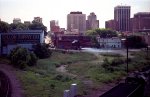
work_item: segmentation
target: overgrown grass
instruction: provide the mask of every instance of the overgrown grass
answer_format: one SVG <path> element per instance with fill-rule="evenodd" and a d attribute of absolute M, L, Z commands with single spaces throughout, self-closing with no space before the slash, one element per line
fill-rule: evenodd
<path fill-rule="evenodd" d="M 71 83 L 76 83 L 78 84 L 79 94 L 85 94 L 85 92 L 87 88 L 83 82 L 84 80 L 91 81 L 96 85 L 94 86 L 99 85 L 98 86 L 103 83 L 108 83 L 113 82 L 117 80 L 126 75 L 125 68 L 126 70 L 126 62 L 122 63 L 124 64 L 119 64 L 111 66 L 114 70 L 110 71 L 102 67 L 103 62 L 101 62 L 104 58 L 108 58 L 108 59 L 111 63 L 112 61 L 117 59 L 118 58 L 122 58 L 126 59 L 126 58 L 120 55 L 113 54 L 107 55 L 95 55 L 88 53 L 69 53 L 53 52 L 51 58 L 43 59 L 39 59 L 37 64 L 36 66 L 27 68 L 25 71 L 18 71 L 17 75 L 21 80 L 23 87 L 25 90 L 25 97 L 62 97 L 64 89 L 69 89 Z M 150 65 L 146 62 L 149 61 L 145 59 L 145 54 L 142 54 L 145 52 L 133 52 L 133 58 L 131 58 L 131 62 L 129 62 L 129 69 L 130 71 L 135 70 L 137 70 Z M 73 77 L 56 71 L 57 66 L 58 67 L 62 65 L 67 65 L 68 74 L 69 73 L 76 75 L 77 75 L 77 77 Z M 139 57 L 142 56 L 142 58 Z"/>
<path fill-rule="evenodd" d="M 71 84 L 73 83 L 77 83 L 78 84 L 80 88 L 79 91 L 82 87 L 80 80 L 73 77 L 72 76 L 64 75 L 56 71 L 56 67 L 59 65 L 70 64 L 78 62 L 84 62 L 96 59 L 96 58 L 93 54 L 85 53 L 67 53 L 53 52 L 51 58 L 43 59 L 39 59 L 36 66 L 32 67 L 27 67 L 25 71 L 18 71 L 18 73 L 17 74 L 21 81 L 25 90 L 25 97 L 62 97 L 63 93 L 63 92 L 65 89 L 69 89 Z M 80 91 L 79 92 L 80 94 Z"/>
<path fill-rule="evenodd" d="M 100 55 L 104 56 L 109 57 L 124 57 L 120 54 L 114 53 L 103 53 Z"/>

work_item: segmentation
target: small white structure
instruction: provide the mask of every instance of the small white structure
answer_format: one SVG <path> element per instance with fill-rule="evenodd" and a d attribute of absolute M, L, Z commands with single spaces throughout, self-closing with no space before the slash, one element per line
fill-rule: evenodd
<path fill-rule="evenodd" d="M 70 90 L 65 90 L 64 92 L 64 96 L 62 97 L 70 97 Z"/>
<path fill-rule="evenodd" d="M 104 38 L 97 37 L 97 39 L 99 43 L 101 48 L 121 48 L 121 39 L 118 37 Z"/>
<path fill-rule="evenodd" d="M 75 84 L 71 84 L 70 90 L 65 90 L 64 92 L 64 96 L 62 97 L 73 97 L 77 95 L 77 84 L 73 83 Z"/>
<path fill-rule="evenodd" d="M 75 97 L 73 96 L 77 95 L 77 84 L 71 84 L 70 93 L 71 94 L 70 97 Z"/>

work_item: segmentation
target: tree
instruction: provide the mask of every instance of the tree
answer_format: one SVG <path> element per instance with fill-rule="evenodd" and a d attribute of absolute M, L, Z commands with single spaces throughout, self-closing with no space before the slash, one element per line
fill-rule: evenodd
<path fill-rule="evenodd" d="M 130 48 L 145 48 L 147 45 L 144 40 L 143 40 L 141 36 L 131 35 L 133 36 L 128 36 L 126 41 L 125 44 L 127 46 Z"/>
<path fill-rule="evenodd" d="M 11 23 L 10 26 L 10 30 L 25 30 L 29 29 L 28 26 L 22 23 L 16 23 L 18 24 Z"/>
<path fill-rule="evenodd" d="M 29 29 L 32 30 L 43 30 L 44 32 L 45 37 L 47 34 L 47 27 L 45 26 L 41 23 L 40 23 L 33 21 L 32 24 L 29 25 Z"/>
<path fill-rule="evenodd" d="M 100 45 L 97 39 L 95 38 L 97 37 L 90 37 L 92 38 L 92 42 L 94 47 L 99 48 L 100 46 Z"/>
<path fill-rule="evenodd" d="M 86 33 L 86 35 L 92 36 L 92 41 L 94 45 L 94 47 L 98 47 L 96 48 L 100 47 L 100 45 L 97 40 L 97 36 L 101 37 L 102 38 L 108 38 L 113 37 L 117 37 L 117 32 L 109 29 L 102 29 L 98 28 L 93 30 L 88 30 Z"/>
<path fill-rule="evenodd" d="M 0 22 L 0 33 L 7 33 L 9 30 L 9 24 L 5 22 L 1 21 Z"/>
<path fill-rule="evenodd" d="M 48 49 L 48 45 L 46 44 L 38 44 L 33 47 L 34 49 L 34 53 L 35 53 L 37 57 L 42 58 L 46 58 L 50 57 L 52 52 Z"/>
<path fill-rule="evenodd" d="M 37 58 L 35 55 L 36 54 L 31 53 L 25 48 L 19 47 L 14 48 L 11 52 L 10 51 L 9 58 L 12 64 L 16 67 L 21 68 L 19 69 L 24 69 L 27 65 L 30 66 L 32 66 L 36 64 Z"/>
<path fill-rule="evenodd" d="M 96 29 L 87 31 L 86 34 L 89 35 L 98 35 L 103 38 L 110 37 L 117 37 L 117 32 L 109 29 L 102 29 L 98 28 Z"/>

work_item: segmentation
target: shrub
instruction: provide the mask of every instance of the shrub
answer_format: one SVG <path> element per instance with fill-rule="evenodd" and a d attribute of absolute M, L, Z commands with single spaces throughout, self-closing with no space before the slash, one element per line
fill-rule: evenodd
<path fill-rule="evenodd" d="M 71 80 L 72 79 L 68 76 L 64 76 L 59 74 L 55 76 L 54 79 L 54 80 L 58 80 L 63 82 L 67 82 Z"/>
<path fill-rule="evenodd" d="M 28 63 L 29 67 L 30 66 L 36 65 L 36 63 L 38 59 L 34 53 L 30 53 L 30 58 L 31 58 Z"/>
<path fill-rule="evenodd" d="M 110 63 L 107 58 L 105 58 L 103 63 L 102 66 L 103 68 L 107 68 L 110 64 Z"/>
<path fill-rule="evenodd" d="M 112 72 L 119 69 L 116 67 L 118 66 L 125 63 L 125 60 L 121 58 L 117 57 L 119 58 L 115 58 L 111 61 L 110 61 L 106 58 L 105 57 L 103 64 L 102 62 L 102 67 L 106 70 Z"/>
<path fill-rule="evenodd" d="M 38 44 L 33 47 L 34 49 L 34 53 L 35 53 L 37 57 L 41 58 L 41 59 L 50 57 L 52 52 L 48 49 L 48 45 L 46 44 Z"/>
<path fill-rule="evenodd" d="M 116 66 L 122 64 L 126 63 L 124 62 L 126 61 L 121 58 L 114 58 L 111 63 L 112 66 Z"/>
<path fill-rule="evenodd" d="M 122 55 L 121 54 L 111 53 L 103 53 L 100 55 L 110 57 L 122 57 Z"/>
<path fill-rule="evenodd" d="M 16 67 L 21 68 L 19 69 L 24 69 L 27 65 L 32 66 L 36 64 L 37 58 L 35 55 L 35 54 L 29 52 L 26 48 L 17 47 L 15 48 L 10 52 L 9 57 L 10 60 L 12 64 Z"/>
<path fill-rule="evenodd" d="M 50 85 L 51 89 L 55 89 L 55 85 L 53 84 Z"/>

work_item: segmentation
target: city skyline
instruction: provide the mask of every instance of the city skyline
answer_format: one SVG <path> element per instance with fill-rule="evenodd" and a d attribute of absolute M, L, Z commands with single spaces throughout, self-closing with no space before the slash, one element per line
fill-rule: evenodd
<path fill-rule="evenodd" d="M 97 1 L 99 0 L 94 0 L 90 1 L 84 0 L 78 2 L 77 0 L 76 1 L 70 0 L 62 0 L 64 1 L 56 0 L 54 1 L 48 0 L 7 0 L 0 0 L 0 17 L 2 21 L 7 21 L 5 22 L 11 23 L 13 22 L 13 18 L 20 18 L 21 20 L 21 22 L 27 21 L 31 21 L 35 18 L 34 17 L 40 16 L 39 17 L 43 18 L 43 23 L 48 29 L 49 30 L 50 21 L 53 20 L 58 20 L 59 22 L 59 26 L 63 28 L 67 28 L 67 14 L 68 14 L 72 11 L 82 11 L 83 14 L 86 14 L 86 18 L 87 20 L 87 16 L 92 12 L 93 12 L 97 15 L 97 19 L 98 19 L 100 24 L 100 28 L 104 28 L 105 26 L 105 21 L 109 20 L 114 18 L 114 7 L 118 5 L 127 5 L 131 6 L 131 16 L 132 18 L 134 14 L 138 12 L 146 12 L 150 11 L 150 1 L 148 0 L 105 0 Z"/>

